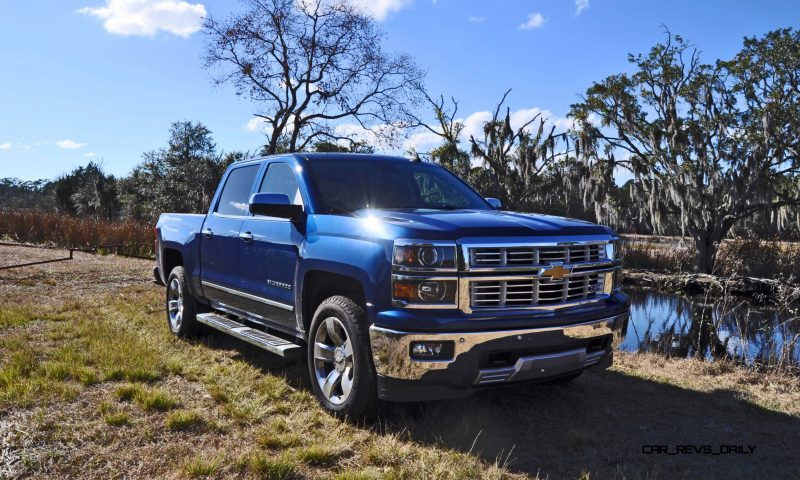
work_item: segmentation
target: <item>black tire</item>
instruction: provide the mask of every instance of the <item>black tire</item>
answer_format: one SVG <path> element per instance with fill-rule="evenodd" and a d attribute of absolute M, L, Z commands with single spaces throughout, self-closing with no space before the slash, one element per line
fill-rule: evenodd
<path fill-rule="evenodd" d="M 197 311 L 194 299 L 188 289 L 186 279 L 185 271 L 182 265 L 174 268 L 170 273 L 166 283 L 166 293 L 165 300 L 167 324 L 173 334 L 181 338 L 187 338 L 198 334 L 200 330 L 200 325 L 196 319 L 196 315 Z"/>
<path fill-rule="evenodd" d="M 316 310 L 309 330 L 307 356 L 311 387 L 317 399 L 326 410 L 338 418 L 359 419 L 370 416 L 377 410 L 377 379 L 371 355 L 367 320 L 363 309 L 355 301 L 343 296 L 332 296 L 323 301 Z M 342 337 L 342 327 L 350 343 L 351 359 L 348 364 L 346 343 Z M 340 367 L 338 384 L 332 379 Z M 337 348 L 336 336 L 343 342 Z M 333 325 L 335 335 L 331 336 L 330 325 Z M 323 385 L 327 387 L 328 393 L 323 391 Z M 322 349 L 318 343 L 326 347 Z"/>

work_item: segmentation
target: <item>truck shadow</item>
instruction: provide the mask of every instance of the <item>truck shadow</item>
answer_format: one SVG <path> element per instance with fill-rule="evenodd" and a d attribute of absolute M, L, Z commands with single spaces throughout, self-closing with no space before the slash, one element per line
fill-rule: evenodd
<path fill-rule="evenodd" d="M 800 478 L 800 460 L 796 455 L 800 418 L 766 409 L 744 399 L 739 391 L 721 390 L 704 393 L 612 371 L 588 373 L 568 384 L 556 386 L 521 384 L 483 391 L 463 400 L 420 403 L 383 403 L 379 417 L 365 426 L 378 434 L 397 435 L 410 441 L 468 453 L 492 464 L 497 463 L 514 472 L 549 478 L 578 478 L 588 472 L 592 478 Z M 305 362 L 289 362 L 227 335 L 211 334 L 202 340 L 208 347 L 235 351 L 234 357 L 245 361 L 267 373 L 283 376 L 293 388 L 309 389 Z M 755 447 L 754 453 L 728 453 L 716 455 L 693 451 L 709 446 L 716 452 L 730 446 Z M 679 446 L 686 452 L 675 455 L 655 453 L 660 446 L 666 446 L 673 454 Z"/>
<path fill-rule="evenodd" d="M 572 383 L 558 386 L 520 385 L 481 392 L 466 400 L 419 404 L 393 404 L 384 409 L 384 417 L 378 426 L 383 432 L 404 434 L 414 441 L 467 452 L 491 463 L 505 464 L 510 471 L 552 478 L 578 478 L 588 472 L 594 478 L 800 478 L 800 460 L 796 455 L 800 418 L 766 409 L 744 400 L 739 392 L 724 390 L 703 393 L 611 371 L 585 374 Z M 714 451 L 740 445 L 749 453 L 749 446 L 755 446 L 753 453 L 708 454 L 696 452 L 693 447 L 702 449 L 707 444 Z M 654 453 L 659 446 L 668 446 L 670 453 L 686 446 L 686 453 L 674 455 Z"/>
<path fill-rule="evenodd" d="M 310 390 L 308 376 L 304 359 L 288 360 L 231 336 L 210 330 L 197 339 L 209 348 L 230 351 L 233 359 L 242 360 L 257 368 L 262 372 L 283 377 L 290 386 L 297 389 L 305 389 Z"/>

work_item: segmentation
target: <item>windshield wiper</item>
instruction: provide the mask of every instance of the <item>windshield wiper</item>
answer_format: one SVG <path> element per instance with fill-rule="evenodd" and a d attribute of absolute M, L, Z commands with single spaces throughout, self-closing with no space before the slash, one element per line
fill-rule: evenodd
<path fill-rule="evenodd" d="M 453 210 L 460 210 L 463 208 L 451 205 L 435 205 L 437 206 L 424 207 L 425 209 L 440 210 L 452 211 Z"/>

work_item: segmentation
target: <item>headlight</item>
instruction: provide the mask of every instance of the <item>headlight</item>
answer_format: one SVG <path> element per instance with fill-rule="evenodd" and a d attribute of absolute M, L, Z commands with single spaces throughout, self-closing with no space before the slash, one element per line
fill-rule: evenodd
<path fill-rule="evenodd" d="M 456 262 L 456 245 L 452 243 L 425 242 L 404 240 L 396 240 L 394 244 L 393 257 L 393 268 L 397 270 L 442 271 L 455 271 L 457 267 Z"/>
<path fill-rule="evenodd" d="M 422 277 L 418 278 L 394 275 L 392 281 L 393 301 L 399 306 L 426 308 L 424 307 L 437 308 L 455 307 L 457 303 L 457 278 L 436 278 Z"/>

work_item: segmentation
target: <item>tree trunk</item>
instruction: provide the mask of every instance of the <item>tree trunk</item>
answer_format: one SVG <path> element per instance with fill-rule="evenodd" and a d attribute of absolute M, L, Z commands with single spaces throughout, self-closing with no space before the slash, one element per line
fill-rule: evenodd
<path fill-rule="evenodd" d="M 694 270 L 699 273 L 711 274 L 714 269 L 718 245 L 713 236 L 709 234 L 703 234 L 695 236 L 696 252 Z"/>

